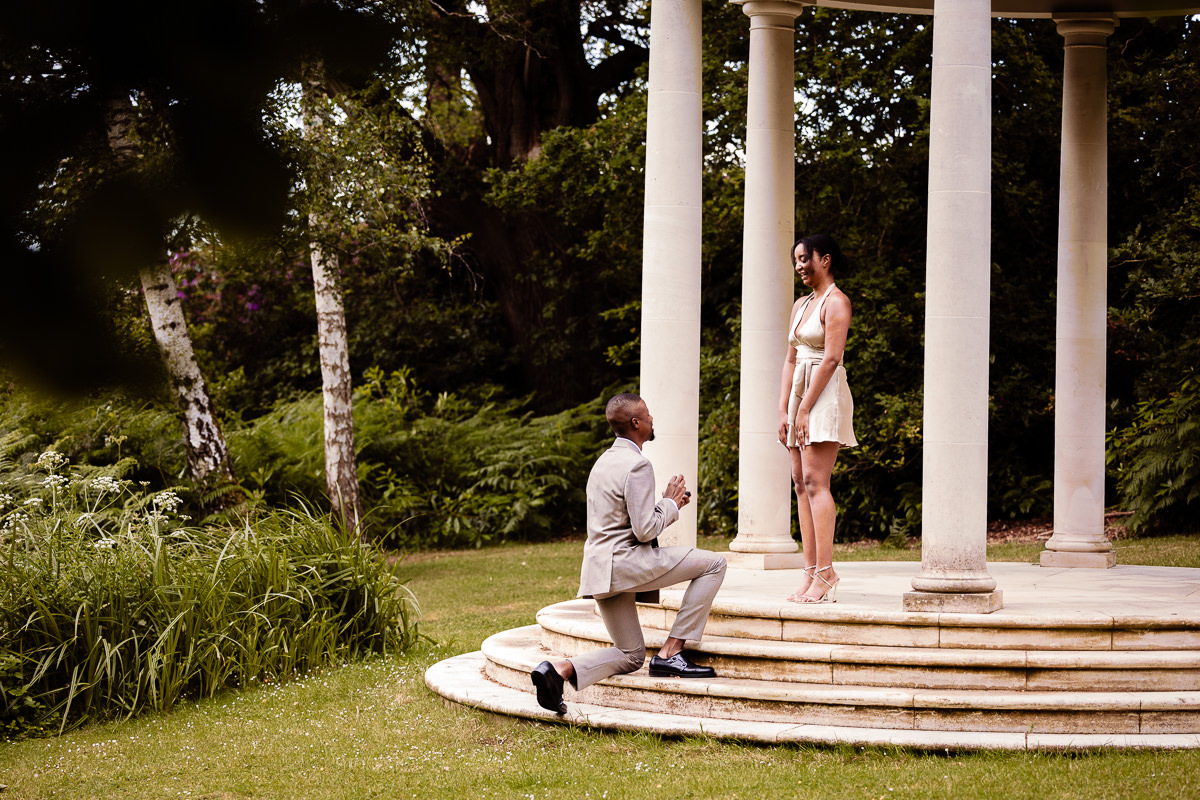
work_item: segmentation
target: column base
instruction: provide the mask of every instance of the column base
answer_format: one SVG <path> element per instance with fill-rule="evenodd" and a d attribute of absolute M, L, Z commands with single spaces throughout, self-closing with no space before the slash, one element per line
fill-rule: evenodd
<path fill-rule="evenodd" d="M 763 570 L 781 570 L 788 569 L 801 570 L 805 567 L 803 555 L 797 552 L 789 553 L 763 553 L 735 552 L 731 551 L 723 554 L 728 567 L 738 569 Z"/>
<path fill-rule="evenodd" d="M 1068 568 L 1088 568 L 1105 569 L 1114 567 L 1116 563 L 1116 553 L 1111 550 L 1104 552 L 1077 552 L 1044 550 L 1040 555 L 1040 566 L 1045 567 Z"/>
<path fill-rule="evenodd" d="M 909 612 L 970 613 L 992 613 L 1003 607 L 1002 590 L 994 590 L 989 592 L 977 593 L 948 593 L 912 591 L 903 594 L 903 610 Z"/>

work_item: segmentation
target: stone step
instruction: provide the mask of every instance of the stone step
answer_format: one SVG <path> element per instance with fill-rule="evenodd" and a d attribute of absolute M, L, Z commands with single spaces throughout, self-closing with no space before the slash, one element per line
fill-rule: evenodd
<path fill-rule="evenodd" d="M 1002 689 L 954 689 L 932 690 L 855 684 L 793 683 L 719 675 L 713 680 L 684 680 L 650 677 L 643 669 L 635 674 L 616 676 L 577 693 L 568 688 L 567 703 L 579 702 L 606 707 L 714 719 L 906 730 L 1005 733 L 1035 732 L 1080 735 L 1200 734 L 1200 691 L 1017 691 Z M 488 679 L 518 691 L 533 692 L 528 673 L 541 660 L 556 657 L 542 646 L 540 626 L 527 626 L 491 636 L 482 646 Z"/>
<path fill-rule="evenodd" d="M 1004 607 L 991 614 L 905 612 L 901 601 L 921 567 L 915 562 L 838 562 L 838 603 L 803 605 L 786 602 L 801 577 L 798 570 L 766 570 L 729 569 L 714 605 L 706 633 L 738 638 L 848 645 L 875 645 L 940 648 L 1042 650 L 1200 650 L 1200 569 L 1159 567 L 1121 566 L 1105 570 L 1051 569 L 1018 562 L 988 562 L 988 569 L 1004 592 Z M 639 609 L 644 627 L 668 630 L 683 596 L 680 588 L 662 591 L 662 607 L 644 606 Z"/>
<path fill-rule="evenodd" d="M 441 661 L 428 669 L 424 678 L 429 689 L 449 702 L 491 713 L 550 723 L 561 723 L 612 731 L 644 731 L 666 736 L 700 736 L 772 744 L 846 744 L 856 746 L 895 746 L 934 751 L 987 750 L 1014 750 L 1173 749 L 1192 749 L 1200 747 L 1200 734 L 1124 734 L 1120 733 L 1072 734 L 1025 731 L 1004 733 L 880 728 L 806 724 L 793 721 L 780 722 L 713 719 L 651 711 L 623 709 L 572 700 L 564 716 L 539 708 L 532 693 L 495 682 L 486 677 L 486 660 L 481 650 Z"/>
<path fill-rule="evenodd" d="M 702 643 L 690 646 L 723 676 L 784 682 L 900 687 L 926 689 L 980 689 L 1018 691 L 1200 691 L 1200 651 L 1150 650 L 1094 650 L 1086 651 L 946 648 L 819 643 L 706 635 Z M 544 648 L 568 656 L 609 645 L 608 635 L 590 600 L 563 602 L 543 609 L 537 616 Z M 667 635 L 662 628 L 646 627 L 647 647 L 656 651 Z"/>
<path fill-rule="evenodd" d="M 805 605 L 791 603 L 727 601 L 719 595 L 708 621 L 705 632 L 726 637 L 846 645 L 881 645 L 909 647 L 1014 650 L 1200 650 L 1200 616 L 1193 614 L 1145 615 L 1078 612 L 1067 615 L 1018 614 L 1003 610 L 989 614 L 964 614 L 891 611 L 845 602 Z M 669 630 L 682 599 L 682 590 L 665 590 L 660 605 L 639 605 L 639 617 L 644 628 Z"/>

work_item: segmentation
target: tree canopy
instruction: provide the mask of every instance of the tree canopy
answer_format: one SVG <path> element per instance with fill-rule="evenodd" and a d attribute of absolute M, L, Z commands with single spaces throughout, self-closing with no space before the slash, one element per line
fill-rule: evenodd
<path fill-rule="evenodd" d="M 9 2 L 0 13 L 0 55 L 7 73 L 0 94 L 0 150 L 6 191 L 0 201 L 5 290 L 0 313 L 0 342 L 6 362 L 48 365 L 55 378 L 83 383 L 119 375 L 131 347 L 116 345 L 108 279 L 128 273 L 182 216 L 201 216 L 219 234 L 179 259 L 199 348 L 231 413 L 261 414 L 278 398 L 316 385 L 316 361 L 298 239 L 287 234 L 316 185 L 297 184 L 298 151 L 286 142 L 287 119 L 267 114 L 306 59 L 323 58 L 333 82 L 358 89 L 362 119 L 388 134 L 421 188 L 418 214 L 411 195 L 375 191 L 384 176 L 368 155 L 342 174 L 335 198 L 360 229 L 339 228 L 339 246 L 355 260 L 344 276 L 353 369 L 411 370 L 430 391 L 501 391 L 546 412 L 560 411 L 636 379 L 649 5 L 615 0 L 463 3 L 230 0 L 206 4 Z M 837 235 L 855 270 L 841 283 L 855 302 L 847 356 L 864 445 L 840 462 L 844 527 L 859 536 L 911 531 L 919 518 L 921 385 L 931 18 L 808 8 L 796 21 L 796 232 Z M 1196 363 L 1198 242 L 1196 173 L 1200 159 L 1200 24 L 1189 17 L 1123 21 L 1109 40 L 1110 176 L 1110 425 L 1115 430 L 1148 424 L 1146 401 L 1190 390 L 1179 365 Z M 1062 40 L 1049 20 L 997 20 L 993 24 L 993 133 L 991 514 L 1046 513 L 1051 502 L 1055 293 Z M 735 4 L 703 0 L 704 71 L 703 392 L 702 459 L 718 505 L 700 507 L 708 530 L 727 530 L 736 510 L 728 459 L 735 457 L 748 21 Z M 114 91 L 137 98 L 156 156 L 132 174 L 112 174 L 103 154 L 102 108 Z M 1114 437 L 1112 497 L 1133 468 L 1133 437 Z M 368 247 L 390 228 L 443 246 Z"/>

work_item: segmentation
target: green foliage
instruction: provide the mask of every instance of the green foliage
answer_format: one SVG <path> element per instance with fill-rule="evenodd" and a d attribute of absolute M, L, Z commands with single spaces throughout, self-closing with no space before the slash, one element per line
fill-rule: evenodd
<path fill-rule="evenodd" d="M 308 212 L 323 212 L 342 266 L 352 362 L 359 385 L 392 381 L 364 377 L 363 364 L 419 382 L 421 390 L 403 415 L 382 400 L 387 390 L 359 390 L 361 476 L 376 525 L 397 543 L 483 543 L 503 537 L 505 496 L 535 537 L 579 525 L 556 452 L 585 452 L 548 420 L 609 384 L 629 380 L 637 363 L 644 146 L 646 4 L 617 7 L 501 4 L 477 14 L 458 2 L 436 16 L 423 6 L 372 5 L 406 33 L 397 57 L 357 93 L 329 87 L 337 102 L 320 102 L 321 135 L 301 141 L 293 127 L 299 96 L 275 85 L 267 127 L 307 178 L 295 187 L 289 226 L 272 242 L 233 243 L 189 225 L 175 264 L 195 342 L 227 430 L 243 439 L 244 482 L 263 502 L 288 503 L 290 491 L 321 502 L 319 382 L 308 257 Z M 796 229 L 837 235 L 854 269 L 838 280 L 855 305 L 846 358 L 861 446 L 840 455 L 834 492 L 846 538 L 912 534 L 920 518 L 920 422 L 931 32 L 929 17 L 811 8 L 797 19 Z M 1109 39 L 1110 149 L 1110 429 L 1134 430 L 1142 404 L 1177 392 L 1179 365 L 1200 362 L 1200 192 L 1196 188 L 1200 134 L 1200 23 L 1186 17 L 1124 21 Z M 989 515 L 1045 514 L 1051 506 L 1055 295 L 1062 39 L 1048 20 L 994 20 Z M 737 505 L 737 321 L 741 288 L 748 21 L 737 4 L 704 0 L 704 90 L 703 373 L 699 512 L 704 530 L 733 533 Z M 54 444 L 78 463 L 107 467 L 132 456 L 131 478 L 169 487 L 184 464 L 170 414 L 130 402 L 91 417 L 36 413 L 0 427 L 38 435 L 13 458 L 25 459 Z M 41 154 L 21 185 L 49 187 L 32 236 L 48 241 L 67 232 L 69 200 L 96 205 L 89 186 L 108 180 L 106 141 L 94 129 L 66 161 L 31 142 L 10 152 Z M 43 52 L 30 50 L 13 61 L 37 80 L 9 87 L 23 112 L 66 101 L 73 80 L 50 86 Z M 147 330 L 126 293 L 87 291 L 103 297 L 129 352 L 150 352 Z M 166 153 L 173 125 L 152 125 L 163 107 L 147 95 L 144 138 Z M 514 426 L 520 447 L 504 450 L 488 421 Z M 179 164 L 160 154 L 142 170 L 180 178 Z M 461 386 L 501 386 L 494 395 L 468 397 Z M 422 238 L 431 230 L 447 236 L 453 248 Z M 1124 450 L 1115 460 L 1124 471 L 1135 454 Z M 96 431 L 125 442 L 106 449 Z M 532 441 L 548 436 L 555 444 L 540 452 Z M 537 70 L 520 67 L 536 51 Z M 64 63 L 70 80 L 84 67 Z"/>
<path fill-rule="evenodd" d="M 1123 509 L 1132 512 L 1130 527 L 1139 531 L 1166 525 L 1190 525 L 1200 487 L 1196 459 L 1197 378 L 1191 369 L 1200 359 L 1200 207 L 1196 176 L 1200 169 L 1200 117 L 1194 111 L 1200 103 L 1200 23 L 1194 17 L 1139 20 L 1116 31 L 1109 52 L 1117 51 L 1110 80 L 1110 239 L 1118 243 L 1110 254 L 1108 364 L 1110 471 Z"/>
<path fill-rule="evenodd" d="M 699 433 L 699 470 L 696 497 L 699 530 L 705 534 L 733 538 L 737 533 L 739 415 L 739 349 L 736 344 L 736 329 L 741 326 L 735 326 L 735 331 L 727 337 L 719 337 L 716 332 L 710 334 L 701 352 L 701 401 L 702 415 Z"/>
<path fill-rule="evenodd" d="M 355 391 L 355 434 L 359 479 L 370 536 L 397 548 L 478 546 L 514 539 L 544 539 L 582 526 L 583 491 L 590 466 L 604 445 L 603 418 L 594 408 L 578 408 L 539 418 L 521 410 L 520 402 L 492 400 L 487 390 L 477 401 L 444 393 L 434 396 L 420 389 L 405 369 L 388 374 L 372 368 L 366 384 Z M 324 502 L 321 396 L 312 395 L 282 404 L 243 429 L 229 432 L 229 443 L 238 471 L 256 485 L 250 492 L 270 504 L 285 503 L 293 493 L 315 503 Z"/>
<path fill-rule="evenodd" d="M 1140 402 L 1132 425 L 1112 432 L 1109 437 L 1109 465 L 1116 474 L 1122 507 L 1133 511 L 1126 523 L 1134 534 L 1144 533 L 1155 527 L 1172 525 L 1185 529 L 1194 528 L 1200 501 L 1200 374 L 1192 368 L 1169 395 Z"/>
<path fill-rule="evenodd" d="M 42 451 L 53 449 L 84 470 L 99 470 L 99 474 L 145 482 L 153 488 L 160 489 L 174 486 L 186 472 L 186 456 L 178 419 L 163 403 L 121 392 L 104 392 L 73 400 L 56 399 L 14 389 L 0 395 L 0 446 L 0 482 L 13 468 L 31 465 Z"/>
<path fill-rule="evenodd" d="M 324 518 L 306 512 L 278 511 L 258 517 L 253 526 L 187 528 L 178 512 L 180 499 L 170 491 L 149 495 L 135 490 L 129 482 L 69 468 L 63 455 L 47 450 L 26 477 L 22 494 L 0 494 L 0 724 L 9 735 L 64 728 L 91 719 L 169 709 L 186 697 L 209 697 L 229 687 L 280 681 L 342 657 L 406 649 L 416 641 L 415 601 L 382 556 Z"/>
<path fill-rule="evenodd" d="M 502 216 L 515 246 L 530 247 L 513 276 L 516 296 L 504 308 L 511 319 L 515 304 L 528 327 L 520 333 L 521 360 L 541 373 L 538 385 L 558 387 L 554 393 L 569 403 L 593 395 L 623 375 L 610 362 L 629 368 L 629 343 L 636 340 L 638 288 L 641 275 L 641 233 L 645 122 L 645 99 L 640 95 L 613 103 L 615 113 L 587 127 L 560 127 L 544 133 L 537 157 L 502 170 L 493 168 L 484 175 L 488 190 L 483 199 L 490 211 Z"/>

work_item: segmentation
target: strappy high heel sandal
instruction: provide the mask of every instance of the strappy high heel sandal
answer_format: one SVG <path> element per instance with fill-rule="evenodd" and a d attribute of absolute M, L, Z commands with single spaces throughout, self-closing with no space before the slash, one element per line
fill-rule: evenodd
<path fill-rule="evenodd" d="M 803 595 L 796 601 L 803 603 L 813 603 L 836 602 L 836 586 L 840 581 L 840 577 L 835 576 L 832 582 L 823 577 L 820 573 L 833 569 L 832 565 L 817 569 L 813 574 L 814 579 L 819 580 L 826 585 L 825 591 L 818 597 L 812 597 L 807 595 Z"/>
<path fill-rule="evenodd" d="M 790 602 L 807 602 L 800 599 L 804 597 L 804 593 L 811 587 L 816 569 L 816 564 L 801 569 L 809 578 L 809 584 L 802 589 L 799 589 L 786 599 Z"/>

